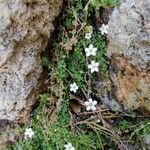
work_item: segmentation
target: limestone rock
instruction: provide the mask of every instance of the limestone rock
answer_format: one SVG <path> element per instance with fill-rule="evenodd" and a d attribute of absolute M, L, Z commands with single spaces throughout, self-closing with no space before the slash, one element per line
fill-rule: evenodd
<path fill-rule="evenodd" d="M 7 119 L 12 121 L 16 121 L 17 119 L 21 119 L 21 115 L 26 115 L 26 110 L 29 110 L 31 105 L 35 102 L 35 94 L 31 91 L 36 87 L 38 83 L 38 79 L 42 71 L 40 54 L 45 48 L 47 44 L 50 34 L 53 30 L 53 22 L 55 17 L 59 14 L 62 2 L 62 0 L 0 0 L 0 10 L 1 8 L 0 17 L 0 120 Z"/>
<path fill-rule="evenodd" d="M 110 16 L 108 35 L 109 45 L 108 43 L 107 54 L 111 61 L 111 71 L 110 73 L 113 84 L 115 88 L 114 92 L 119 102 L 127 108 L 131 110 L 135 110 L 139 109 L 143 111 L 150 112 L 150 0 L 122 0 L 119 7 L 115 8 Z"/>

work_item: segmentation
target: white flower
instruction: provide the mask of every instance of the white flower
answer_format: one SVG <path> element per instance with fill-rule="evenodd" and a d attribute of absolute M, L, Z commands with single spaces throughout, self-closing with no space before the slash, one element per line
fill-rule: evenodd
<path fill-rule="evenodd" d="M 93 36 L 91 34 L 93 33 L 86 33 L 85 35 L 85 39 L 89 39 Z"/>
<path fill-rule="evenodd" d="M 73 144 L 69 143 L 64 145 L 65 149 L 66 150 L 75 150 L 75 148 L 71 145 Z"/>
<path fill-rule="evenodd" d="M 97 104 L 97 101 L 94 100 L 94 101 L 90 98 L 89 100 L 85 102 L 86 110 L 89 111 L 90 110 L 95 111 L 96 109 L 95 105 Z"/>
<path fill-rule="evenodd" d="M 102 27 L 98 30 L 100 30 L 102 35 L 107 34 L 108 34 L 108 25 L 102 24 Z"/>
<path fill-rule="evenodd" d="M 70 91 L 73 91 L 75 94 L 76 92 L 79 88 L 75 82 L 72 84 L 70 84 Z"/>
<path fill-rule="evenodd" d="M 31 128 L 27 128 L 25 131 L 25 139 L 30 138 L 31 139 L 33 137 L 34 133 L 32 129 Z"/>
<path fill-rule="evenodd" d="M 86 55 L 87 57 L 91 55 L 95 56 L 96 54 L 97 48 L 94 48 L 92 44 L 90 44 L 88 48 L 85 48 Z"/>
<path fill-rule="evenodd" d="M 97 119 L 97 123 L 100 123 L 100 119 Z"/>
<path fill-rule="evenodd" d="M 98 72 L 98 69 L 99 63 L 94 61 L 91 61 L 91 64 L 88 65 L 88 67 L 91 71 L 91 73 L 96 72 Z"/>

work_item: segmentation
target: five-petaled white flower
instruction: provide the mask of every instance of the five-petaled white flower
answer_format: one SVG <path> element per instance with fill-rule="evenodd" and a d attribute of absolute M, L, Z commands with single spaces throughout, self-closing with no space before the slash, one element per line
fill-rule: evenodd
<path fill-rule="evenodd" d="M 99 68 L 98 70 L 99 63 L 94 61 L 91 61 L 91 64 L 88 65 L 88 67 L 91 71 L 91 73 L 96 72 L 98 72 Z"/>
<path fill-rule="evenodd" d="M 108 25 L 102 24 L 102 27 L 98 30 L 100 30 L 102 35 L 107 34 L 108 34 Z"/>
<path fill-rule="evenodd" d="M 92 44 L 90 44 L 88 48 L 85 48 L 86 55 L 87 57 L 91 55 L 95 56 L 96 54 L 97 48 L 94 48 Z"/>
<path fill-rule="evenodd" d="M 94 100 L 94 101 L 90 98 L 91 99 L 87 99 L 89 100 L 85 102 L 86 110 L 89 111 L 90 110 L 95 111 L 96 110 L 96 106 L 95 106 L 97 103 L 98 102 Z"/>
<path fill-rule="evenodd" d="M 33 128 L 27 128 L 25 131 L 24 136 L 25 134 L 25 139 L 30 138 L 31 140 L 34 134 L 33 130 L 31 129 Z"/>
<path fill-rule="evenodd" d="M 64 145 L 65 149 L 66 150 L 75 150 L 75 148 L 71 145 L 73 144 L 69 143 Z"/>
<path fill-rule="evenodd" d="M 73 91 L 75 94 L 76 92 L 79 88 L 75 82 L 72 84 L 70 84 L 70 91 Z"/>
<path fill-rule="evenodd" d="M 86 33 L 85 35 L 85 39 L 90 39 L 92 37 L 92 33 L 90 32 L 91 33 Z"/>

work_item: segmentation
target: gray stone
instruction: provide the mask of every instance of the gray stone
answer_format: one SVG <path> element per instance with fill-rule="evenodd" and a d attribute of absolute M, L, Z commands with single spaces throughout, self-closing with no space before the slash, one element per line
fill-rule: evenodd
<path fill-rule="evenodd" d="M 45 48 L 47 44 L 50 34 L 53 30 L 53 26 L 52 22 L 57 15 L 59 14 L 62 2 L 62 0 L 9 0 L 0 0 L 0 11 L 1 9 L 0 18 L 0 119 L 7 119 L 12 121 L 16 121 L 18 119 L 22 119 L 19 117 L 24 117 L 23 114 L 26 115 L 30 109 L 30 106 L 34 103 L 35 99 L 35 95 L 32 91 L 36 87 L 38 83 L 38 79 L 42 71 L 40 54 Z"/>
<path fill-rule="evenodd" d="M 110 16 L 110 20 L 108 24 L 109 28 L 108 33 L 108 37 L 109 43 L 106 52 L 111 61 L 110 69 L 111 68 L 110 74 L 114 87 L 115 94 L 119 102 L 126 106 L 130 109 L 142 109 L 142 111 L 148 110 L 150 113 L 150 54 L 150 0 L 120 0 L 120 5 L 116 8 L 115 8 Z"/>
<path fill-rule="evenodd" d="M 150 10 L 150 1 L 148 0 L 127 0 L 121 4 L 119 8 L 115 8 L 111 16 L 110 15 L 110 20 L 108 24 L 109 26 L 109 31 L 108 38 L 110 42 L 107 49 L 107 54 L 110 58 L 113 54 L 117 54 L 122 55 L 130 60 L 131 63 L 139 69 L 145 68 L 149 65 L 150 61 L 150 14 L 149 16 Z"/>

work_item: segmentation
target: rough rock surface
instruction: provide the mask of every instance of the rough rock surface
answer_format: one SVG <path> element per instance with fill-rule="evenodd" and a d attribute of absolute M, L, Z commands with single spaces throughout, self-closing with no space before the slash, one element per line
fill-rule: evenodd
<path fill-rule="evenodd" d="M 31 91 L 37 86 L 37 82 L 42 70 L 40 63 L 41 59 L 40 58 L 41 51 L 44 50 L 47 44 L 50 34 L 53 30 L 53 26 L 52 22 L 57 15 L 59 14 L 62 2 L 62 0 L 0 0 L 0 53 L 0 120 L 7 119 L 13 121 L 21 119 L 26 113 L 35 100 L 35 94 Z"/>
<path fill-rule="evenodd" d="M 108 24 L 109 25 L 108 38 L 109 42 L 107 50 L 107 55 L 111 61 L 111 73 L 110 71 L 112 81 L 115 88 L 114 92 L 118 101 L 122 104 L 127 108 L 131 110 L 135 110 L 139 109 L 145 112 L 150 112 L 150 0 L 120 0 L 120 6 L 117 8 L 115 8 L 110 16 L 110 20 Z"/>

